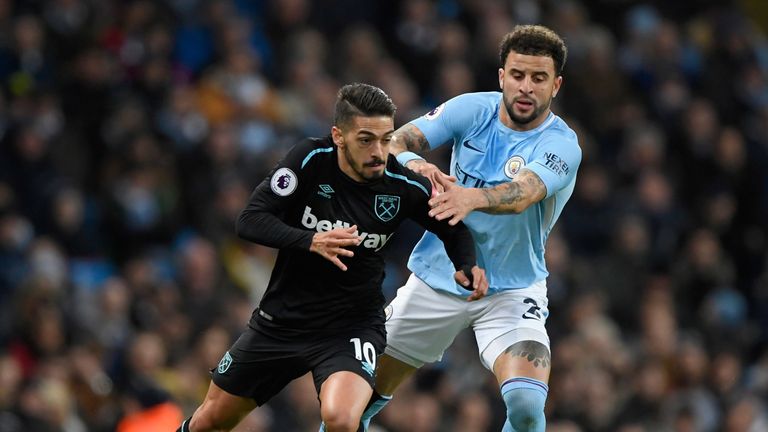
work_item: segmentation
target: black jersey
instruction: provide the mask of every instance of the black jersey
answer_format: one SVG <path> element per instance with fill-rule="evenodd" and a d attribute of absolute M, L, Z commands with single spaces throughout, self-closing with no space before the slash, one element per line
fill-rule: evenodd
<path fill-rule="evenodd" d="M 259 315 L 273 325 L 285 328 L 313 330 L 343 328 L 373 321 L 383 323 L 384 296 L 381 291 L 385 264 L 383 254 L 398 226 L 408 217 L 439 236 L 456 267 L 475 264 L 474 244 L 469 230 L 461 223 L 452 227 L 446 221 L 438 221 L 428 216 L 431 187 L 429 180 L 401 166 L 391 154 L 388 160 L 384 177 L 365 183 L 356 182 L 341 171 L 337 161 L 337 149 L 330 137 L 321 139 L 307 139 L 294 146 L 255 190 L 237 222 L 237 233 L 244 239 L 280 249 L 267 289 L 253 320 Z M 321 256 L 309 251 L 314 233 L 357 225 L 359 235 L 364 237 L 359 245 L 351 248 L 354 257 L 339 257 L 349 269 L 343 271 Z"/>

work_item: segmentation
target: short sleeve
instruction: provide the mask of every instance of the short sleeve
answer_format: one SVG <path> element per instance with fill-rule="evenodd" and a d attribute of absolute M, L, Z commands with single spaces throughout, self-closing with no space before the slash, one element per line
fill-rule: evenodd
<path fill-rule="evenodd" d="M 451 99 L 411 122 L 415 126 L 423 133 L 432 149 L 465 135 L 470 130 L 476 127 L 476 117 L 484 115 L 482 100 L 475 94 L 462 94 Z"/>
<path fill-rule="evenodd" d="M 542 144 L 537 151 L 535 157 L 526 167 L 538 175 L 546 187 L 547 191 L 546 199 L 550 197 L 571 183 L 575 177 L 579 165 L 581 160 L 581 150 L 575 138 L 573 138 L 563 135 L 554 135 Z"/>

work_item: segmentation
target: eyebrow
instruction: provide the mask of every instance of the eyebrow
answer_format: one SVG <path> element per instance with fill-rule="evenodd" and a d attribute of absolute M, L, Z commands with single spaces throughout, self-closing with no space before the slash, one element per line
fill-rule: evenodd
<path fill-rule="evenodd" d="M 532 75 L 543 75 L 547 77 L 549 76 L 548 72 L 546 71 L 538 70 L 540 71 L 534 71 L 533 70 Z M 510 69 L 511 73 L 512 72 L 525 74 L 527 72 L 522 70 L 512 67 Z"/>
<path fill-rule="evenodd" d="M 363 135 L 365 135 L 374 137 L 378 136 L 376 134 L 370 131 L 366 130 L 359 130 L 357 133 L 358 136 Z M 396 131 L 393 130 L 395 129 L 388 131 L 383 134 L 382 135 L 382 136 L 386 136 L 387 135 L 392 134 Z"/>

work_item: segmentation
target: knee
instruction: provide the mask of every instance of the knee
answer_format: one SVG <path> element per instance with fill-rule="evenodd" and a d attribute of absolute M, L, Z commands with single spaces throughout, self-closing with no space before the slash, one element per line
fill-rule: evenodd
<path fill-rule="evenodd" d="M 546 398 L 546 384 L 540 383 L 544 388 L 531 388 L 539 385 L 537 384 L 530 386 L 514 386 L 503 393 L 503 397 L 507 410 L 507 416 L 510 424 L 516 432 L 543 432 L 545 429 L 545 421 L 544 410 Z"/>
<path fill-rule="evenodd" d="M 329 409 L 321 409 L 321 416 L 326 428 L 327 432 L 356 432 L 358 429 L 361 417 L 353 415 L 348 409 L 328 408 Z"/>

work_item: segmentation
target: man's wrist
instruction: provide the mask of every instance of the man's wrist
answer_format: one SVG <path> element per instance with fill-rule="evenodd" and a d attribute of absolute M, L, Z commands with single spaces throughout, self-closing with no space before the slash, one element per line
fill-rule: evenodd
<path fill-rule="evenodd" d="M 486 209 L 492 206 L 490 198 L 488 195 L 487 191 L 481 188 L 471 188 L 473 198 L 471 201 L 473 210 L 481 210 Z"/>
<path fill-rule="evenodd" d="M 408 151 L 404 151 L 396 155 L 397 160 L 401 166 L 406 166 L 407 163 L 414 160 L 423 160 L 425 159 L 415 153 Z"/>

